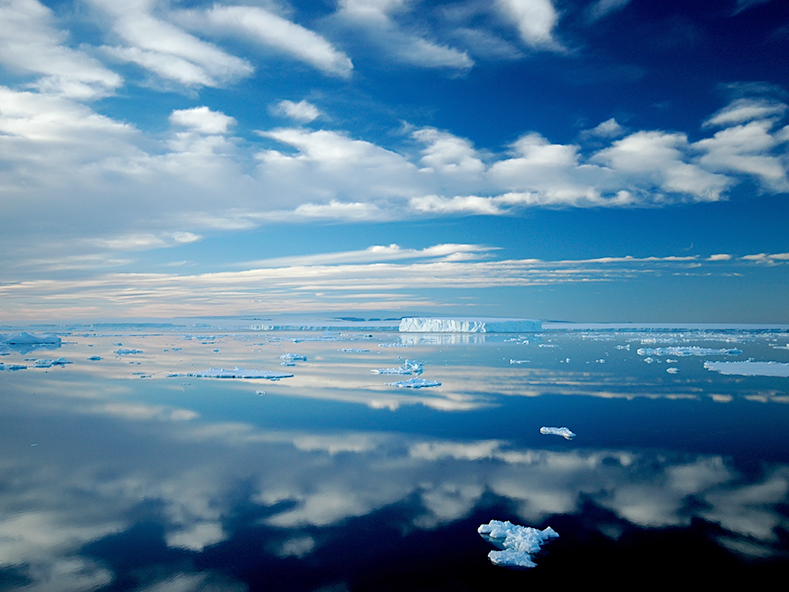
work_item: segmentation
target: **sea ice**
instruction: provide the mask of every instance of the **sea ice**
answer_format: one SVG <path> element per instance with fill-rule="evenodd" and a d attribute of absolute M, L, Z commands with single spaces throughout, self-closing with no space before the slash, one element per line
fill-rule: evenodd
<path fill-rule="evenodd" d="M 675 347 L 647 348 L 638 348 L 637 354 L 643 356 L 649 356 L 653 355 L 660 356 L 697 356 L 720 355 L 739 355 L 744 352 L 736 348 L 730 349 L 724 349 L 704 348 L 696 346 L 683 347 L 677 346 Z"/>
<path fill-rule="evenodd" d="M 540 434 L 552 435 L 556 435 L 561 436 L 568 440 L 573 439 L 576 435 L 566 427 L 562 427 L 558 428 L 554 427 L 540 427 Z"/>
<path fill-rule="evenodd" d="M 237 367 L 232 370 L 221 368 L 210 368 L 206 371 L 186 374 L 188 377 L 203 378 L 224 378 L 247 379 L 265 379 L 275 381 L 285 378 L 289 378 L 294 376 L 293 374 L 280 372 L 252 370 L 247 370 Z"/>
<path fill-rule="evenodd" d="M 307 356 L 303 355 L 291 353 L 285 353 L 279 357 L 285 362 L 290 363 L 297 361 L 307 361 Z"/>
<path fill-rule="evenodd" d="M 48 334 L 36 335 L 25 332 L 17 332 L 19 333 L 5 334 L 0 335 L 0 343 L 5 343 L 11 345 L 37 345 L 41 344 L 54 345 L 61 345 L 61 338 L 53 334 Z"/>
<path fill-rule="evenodd" d="M 670 367 L 666 369 L 666 372 L 671 374 L 675 374 L 679 373 L 679 369 L 675 367 Z"/>
<path fill-rule="evenodd" d="M 453 318 L 426 318 L 408 317 L 402 319 L 399 326 L 399 332 L 451 332 L 474 333 L 506 333 L 529 332 L 542 332 L 542 325 L 539 320 L 525 319 L 491 318 L 473 318 L 469 319 Z"/>
<path fill-rule="evenodd" d="M 543 544 L 550 539 L 559 537 L 558 533 L 549 526 L 542 530 L 513 524 L 509 521 L 503 521 L 492 520 L 487 524 L 480 525 L 477 532 L 485 539 L 501 549 L 500 551 L 490 551 L 488 555 L 490 561 L 496 565 L 511 567 L 528 568 L 537 567 L 532 560 L 532 556 L 540 551 Z"/>
<path fill-rule="evenodd" d="M 57 359 L 38 359 L 32 360 L 34 363 L 34 367 L 39 368 L 48 368 L 54 366 L 63 366 L 72 363 L 62 357 Z M 31 361 L 30 359 L 25 361 Z"/>
<path fill-rule="evenodd" d="M 400 388 L 425 388 L 441 386 L 441 383 L 437 381 L 432 381 L 420 378 L 413 378 L 403 381 L 391 383 L 385 383 L 389 386 L 396 386 Z"/>
<path fill-rule="evenodd" d="M 143 351 L 142 350 L 134 349 L 122 348 L 115 351 L 115 353 L 119 355 L 131 355 L 143 353 Z"/>
<path fill-rule="evenodd" d="M 770 376 L 789 377 L 789 363 L 783 363 L 772 361 L 764 361 L 760 362 L 748 360 L 748 361 L 721 362 L 717 361 L 705 361 L 704 368 L 726 375 L 759 376 Z"/>
<path fill-rule="evenodd" d="M 374 369 L 370 371 L 375 374 L 398 375 L 420 375 L 423 371 L 422 365 L 419 362 L 407 359 L 401 367 L 395 368 L 390 368 Z"/>

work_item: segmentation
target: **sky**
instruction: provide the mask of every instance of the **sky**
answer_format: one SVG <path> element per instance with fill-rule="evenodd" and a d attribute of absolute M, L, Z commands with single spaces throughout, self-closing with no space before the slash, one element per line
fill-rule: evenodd
<path fill-rule="evenodd" d="M 783 0 L 465 0 L 442 2 L 424 0 L 0 0 L 0 321 L 38 321 L 307 313 L 519 317 L 588 322 L 680 322 L 789 323 L 789 4 Z"/>

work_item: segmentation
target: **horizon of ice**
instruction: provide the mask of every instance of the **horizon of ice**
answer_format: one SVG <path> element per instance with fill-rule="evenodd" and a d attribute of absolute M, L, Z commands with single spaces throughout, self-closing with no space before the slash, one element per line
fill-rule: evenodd
<path fill-rule="evenodd" d="M 423 371 L 422 363 L 412 360 L 406 359 L 403 365 L 397 368 L 384 368 L 371 370 L 371 372 L 375 374 L 394 375 L 420 375 Z"/>
<path fill-rule="evenodd" d="M 509 521 L 502 521 L 492 520 L 487 524 L 478 526 L 478 532 L 483 538 L 501 549 L 500 551 L 489 551 L 488 556 L 490 561 L 496 565 L 509 567 L 528 568 L 536 567 L 536 563 L 532 560 L 532 556 L 540 551 L 543 544 L 553 538 L 558 538 L 559 534 L 549 526 L 542 530 L 513 524 Z"/>
<path fill-rule="evenodd" d="M 396 386 L 399 388 L 412 388 L 416 389 L 421 388 L 427 388 L 441 386 L 441 383 L 437 381 L 432 381 L 421 378 L 413 378 L 406 380 L 397 382 L 389 383 L 385 383 L 389 386 Z"/>
<path fill-rule="evenodd" d="M 463 333 L 503 333 L 542 332 L 542 324 L 540 320 L 526 319 L 498 318 L 439 318 L 407 317 L 400 320 L 399 332 L 420 332 L 429 333 L 440 332 Z"/>
<path fill-rule="evenodd" d="M 696 346 L 675 346 L 675 347 L 641 348 L 637 349 L 637 354 L 643 356 L 649 356 L 653 355 L 662 356 L 696 356 L 719 355 L 739 355 L 743 353 L 742 350 L 736 348 L 728 349 L 723 348 L 719 349 L 709 348 L 704 348 Z"/>
<path fill-rule="evenodd" d="M 546 427 L 544 426 L 540 428 L 540 434 L 551 435 L 555 435 L 563 437 L 568 440 L 572 439 L 577 435 L 566 427 Z"/>
<path fill-rule="evenodd" d="M 35 345 L 42 344 L 53 345 L 58 344 L 59 346 L 62 342 L 59 336 L 52 334 L 46 334 L 36 335 L 23 331 L 9 334 L 0 334 L 0 343 L 3 343 L 11 345 Z"/>
<path fill-rule="evenodd" d="M 756 376 L 789 377 L 789 363 L 785 363 L 773 361 L 756 361 L 749 360 L 745 361 L 722 362 L 718 361 L 706 361 L 703 368 L 725 375 Z"/>
<path fill-rule="evenodd" d="M 289 378 L 294 376 L 293 374 L 280 372 L 254 370 L 246 370 L 236 366 L 233 370 L 221 368 L 210 368 L 206 371 L 185 374 L 189 377 L 200 378 L 242 379 L 265 379 L 274 381 L 278 381 L 282 378 Z"/>

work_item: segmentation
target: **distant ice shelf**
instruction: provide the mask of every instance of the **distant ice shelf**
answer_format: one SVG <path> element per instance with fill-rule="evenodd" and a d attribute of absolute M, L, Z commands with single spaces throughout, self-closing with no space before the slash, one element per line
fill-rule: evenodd
<path fill-rule="evenodd" d="M 532 559 L 532 556 L 540 551 L 543 544 L 553 538 L 559 538 L 558 533 L 549 526 L 542 530 L 513 524 L 509 521 L 502 521 L 492 520 L 487 524 L 480 525 L 477 532 L 485 539 L 501 549 L 500 551 L 490 551 L 488 555 L 490 561 L 496 565 L 520 568 L 532 568 L 537 566 Z"/>
<path fill-rule="evenodd" d="M 736 361 L 730 362 L 708 361 L 704 362 L 704 368 L 712 371 L 716 371 L 724 375 L 759 376 L 766 376 L 789 377 L 789 363 L 784 363 L 772 361 Z"/>
<path fill-rule="evenodd" d="M 507 318 L 438 318 L 406 317 L 401 320 L 399 327 L 399 332 L 450 333 L 504 333 L 537 332 L 542 332 L 542 324 L 540 320 Z"/>
<path fill-rule="evenodd" d="M 540 427 L 540 434 L 551 435 L 557 435 L 563 437 L 568 440 L 572 439 L 577 435 L 566 427 Z"/>

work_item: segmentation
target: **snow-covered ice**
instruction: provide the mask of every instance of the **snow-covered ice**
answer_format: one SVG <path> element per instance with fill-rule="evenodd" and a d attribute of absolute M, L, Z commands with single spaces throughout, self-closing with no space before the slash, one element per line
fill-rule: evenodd
<path fill-rule="evenodd" d="M 441 383 L 437 381 L 432 381 L 421 378 L 412 378 L 407 380 L 391 383 L 385 383 L 389 386 L 396 386 L 399 388 L 425 388 L 441 386 Z"/>
<path fill-rule="evenodd" d="M 536 563 L 532 561 L 532 556 L 540 551 L 543 544 L 553 538 L 558 538 L 559 534 L 549 526 L 542 530 L 513 524 L 509 521 L 502 521 L 492 520 L 487 524 L 480 525 L 477 532 L 485 539 L 501 549 L 500 551 L 490 551 L 488 555 L 490 561 L 496 565 L 511 567 L 528 568 L 536 567 Z"/>
<path fill-rule="evenodd" d="M 397 368 L 384 368 L 371 370 L 372 373 L 390 375 L 418 375 L 423 372 L 423 368 L 420 362 L 406 359 L 403 365 Z"/>
<path fill-rule="evenodd" d="M 529 332 L 542 332 L 542 325 L 539 320 L 525 319 L 490 318 L 472 318 L 468 319 L 456 318 L 432 318 L 406 317 L 401 320 L 399 327 L 399 332 L 451 332 L 474 333 L 506 333 Z"/>
<path fill-rule="evenodd" d="M 704 368 L 726 375 L 759 376 L 770 376 L 789 377 L 789 363 L 784 363 L 772 361 L 736 361 L 730 362 L 708 361 L 704 362 Z"/>
<path fill-rule="evenodd" d="M 540 434 L 553 435 L 557 435 L 563 437 L 568 440 L 572 439 L 577 435 L 565 427 L 540 427 Z"/>
<path fill-rule="evenodd" d="M 37 335 L 24 332 L 16 332 L 18 333 L 4 334 L 0 334 L 0 343 L 5 343 L 11 345 L 61 345 L 61 338 L 53 334 L 45 334 Z"/>
<path fill-rule="evenodd" d="M 739 355 L 744 352 L 736 348 L 728 349 L 722 349 L 706 348 L 695 346 L 676 346 L 674 347 L 646 348 L 639 348 L 637 351 L 638 355 L 645 356 L 700 356 L 723 355 Z"/>
<path fill-rule="evenodd" d="M 233 369 L 215 368 L 210 368 L 206 371 L 191 373 L 187 373 L 187 377 L 204 378 L 259 379 L 265 379 L 275 381 L 285 378 L 289 378 L 294 376 L 293 374 L 280 372 L 254 370 L 247 370 L 237 367 Z"/>

